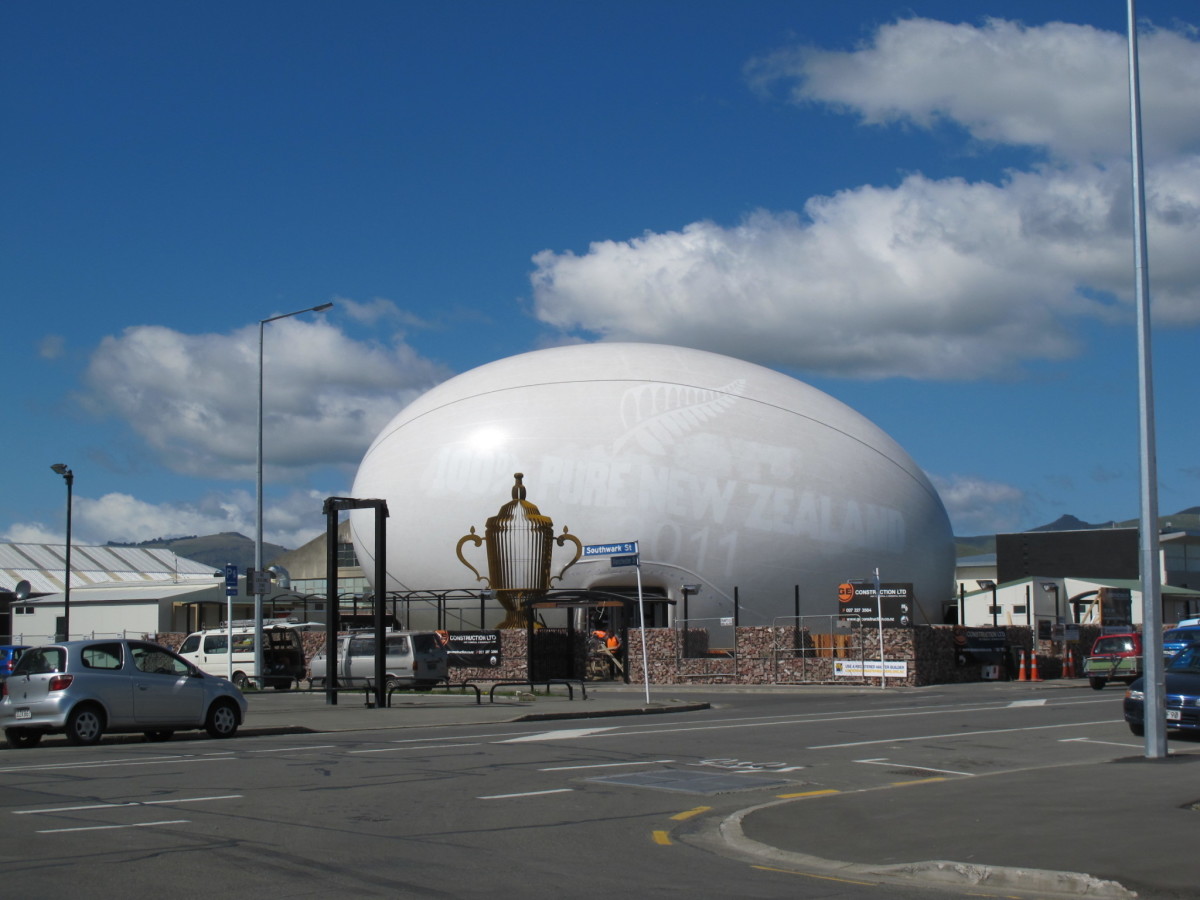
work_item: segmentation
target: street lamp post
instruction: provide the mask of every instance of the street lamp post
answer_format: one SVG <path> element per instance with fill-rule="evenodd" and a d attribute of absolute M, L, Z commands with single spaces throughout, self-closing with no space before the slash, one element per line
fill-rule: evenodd
<path fill-rule="evenodd" d="M 70 593 L 71 563 L 73 487 L 74 476 L 72 471 L 66 464 L 58 463 L 51 466 L 52 470 L 63 477 L 66 483 L 67 492 L 65 563 L 63 628 L 63 640 L 70 640 Z"/>
<path fill-rule="evenodd" d="M 315 306 L 259 320 L 258 376 L 257 427 L 255 574 L 256 586 L 246 585 L 247 591 L 253 590 L 255 599 L 254 608 L 255 629 L 254 650 L 255 675 L 258 686 L 262 688 L 263 594 L 257 588 L 262 580 L 260 574 L 263 570 L 263 446 L 264 418 L 263 395 L 264 373 L 264 331 L 267 323 L 309 312 L 319 312 L 330 308 L 335 304 L 329 302 Z"/>

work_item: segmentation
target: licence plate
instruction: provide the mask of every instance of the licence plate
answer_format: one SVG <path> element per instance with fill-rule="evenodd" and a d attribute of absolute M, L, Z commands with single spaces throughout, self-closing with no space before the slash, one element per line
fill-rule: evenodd
<path fill-rule="evenodd" d="M 1166 709 L 1166 719 L 1170 721 L 1177 721 L 1181 720 L 1181 711 L 1176 709 Z"/>
<path fill-rule="evenodd" d="M 18 708 L 15 712 L 14 719 L 28 719 L 32 717 L 31 709 L 27 708 Z"/>

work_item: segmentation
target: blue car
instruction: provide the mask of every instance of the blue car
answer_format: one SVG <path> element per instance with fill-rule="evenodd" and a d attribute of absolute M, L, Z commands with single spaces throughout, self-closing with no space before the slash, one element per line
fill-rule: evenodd
<path fill-rule="evenodd" d="M 1200 731 L 1200 643 L 1191 643 L 1178 652 L 1165 669 L 1165 716 L 1167 728 L 1191 731 Z M 1145 732 L 1144 707 L 1144 681 L 1140 677 L 1127 690 L 1124 701 L 1124 718 L 1133 734 L 1142 737 Z"/>
<path fill-rule="evenodd" d="M 1191 643 L 1200 641 L 1200 627 L 1180 627 L 1166 631 L 1163 635 L 1163 647 L 1164 661 L 1169 662 L 1178 652 Z"/>
<path fill-rule="evenodd" d="M 15 664 L 21 655 L 28 647 L 24 645 L 0 645 L 0 678 L 6 677 L 10 674 Z"/>

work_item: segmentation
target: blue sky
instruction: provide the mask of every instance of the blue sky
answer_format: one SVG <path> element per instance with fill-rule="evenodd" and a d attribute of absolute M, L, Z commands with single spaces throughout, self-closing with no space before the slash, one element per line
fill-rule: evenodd
<path fill-rule="evenodd" d="M 1129 187 L 1124 1 L 1094 0 L 977 3 L 858 0 L 837 4 L 687 0 L 578 2 L 10 2 L 0 7 L 3 139 L 0 286 L 8 326 L 0 539 L 62 540 L 65 488 L 49 464 L 65 461 L 76 473 L 74 535 L 81 543 L 253 529 L 258 320 L 334 300 L 334 309 L 267 325 L 266 538 L 293 548 L 322 530 L 322 499 L 347 493 L 367 444 L 399 409 L 440 380 L 483 363 L 543 346 L 582 340 L 643 340 L 696 346 L 770 365 L 811 383 L 866 414 L 900 442 L 938 485 L 958 535 L 1027 529 L 1069 513 L 1091 522 L 1138 515 L 1137 382 Z M 1142 0 L 1140 39 L 1149 214 L 1160 506 L 1165 515 L 1200 503 L 1200 437 L 1194 395 L 1200 303 L 1200 7 L 1180 0 Z"/>

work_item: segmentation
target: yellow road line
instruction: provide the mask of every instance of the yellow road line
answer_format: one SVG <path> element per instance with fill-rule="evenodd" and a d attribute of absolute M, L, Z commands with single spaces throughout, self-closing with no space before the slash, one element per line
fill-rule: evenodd
<path fill-rule="evenodd" d="M 945 777 L 933 777 L 909 781 L 891 782 L 891 786 L 904 786 L 940 782 L 947 780 Z"/>
<path fill-rule="evenodd" d="M 822 790 L 816 790 L 807 792 L 783 794 L 775 795 L 780 799 L 787 799 L 809 797 L 819 796 L 840 793 L 840 791 L 833 789 L 826 789 Z"/>
<path fill-rule="evenodd" d="M 695 816 L 711 810 L 713 807 L 706 806 L 702 806 L 670 816 L 673 821 L 684 821 Z"/>
<path fill-rule="evenodd" d="M 652 837 L 656 844 L 664 846 L 673 845 L 668 831 L 662 830 L 656 830 L 652 832 Z"/>

